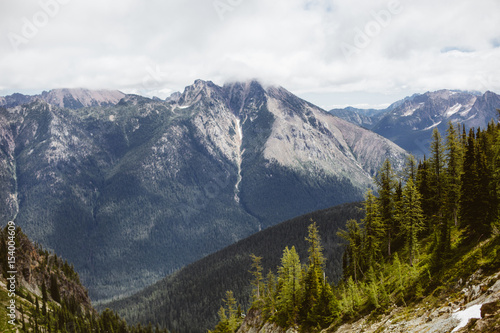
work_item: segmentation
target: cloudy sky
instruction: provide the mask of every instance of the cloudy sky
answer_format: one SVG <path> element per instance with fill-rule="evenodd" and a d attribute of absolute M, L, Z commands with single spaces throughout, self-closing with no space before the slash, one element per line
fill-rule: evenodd
<path fill-rule="evenodd" d="M 381 107 L 409 95 L 442 88 L 500 92 L 500 0 L 192 0 L 108 0 L 44 0 L 34 1 L 2 0 L 0 4 L 0 96 L 15 92 L 36 93 L 53 88 L 68 87 L 104 88 L 164 98 L 174 91 L 181 91 L 198 78 L 221 84 L 228 81 L 258 79 L 263 83 L 280 85 L 304 98 L 325 108 L 350 105 L 370 107 Z"/>

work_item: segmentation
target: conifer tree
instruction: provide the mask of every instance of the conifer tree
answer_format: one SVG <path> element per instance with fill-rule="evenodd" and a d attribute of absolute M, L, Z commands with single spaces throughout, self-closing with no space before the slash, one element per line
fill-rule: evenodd
<path fill-rule="evenodd" d="M 447 153 L 446 154 L 446 182 L 447 186 L 446 191 L 446 205 L 447 209 L 446 213 L 448 220 L 451 220 L 455 226 L 458 226 L 458 215 L 460 192 L 460 179 L 462 170 L 463 158 L 463 151 L 461 142 L 459 136 L 459 131 L 460 125 L 458 125 L 457 131 L 450 121 L 447 130 L 446 149 Z"/>
<path fill-rule="evenodd" d="M 412 267 L 414 258 L 418 245 L 418 234 L 423 228 L 424 224 L 423 217 L 423 213 L 421 208 L 420 195 L 412 179 L 409 179 L 403 190 L 402 201 L 402 211 L 398 214 L 401 218 L 401 227 L 405 237 L 409 258 L 409 263 Z"/>
<path fill-rule="evenodd" d="M 432 202 L 433 198 L 432 192 L 430 189 L 430 164 L 428 160 L 424 156 L 423 160 L 419 162 L 416 185 L 421 196 L 422 208 L 425 220 L 425 228 L 423 233 L 427 235 L 431 233 L 431 224 L 433 220 L 432 216 L 433 206 Z"/>
<path fill-rule="evenodd" d="M 362 245 L 362 232 L 357 220 L 351 219 L 346 222 L 346 226 L 347 230 L 339 230 L 337 233 L 338 236 L 342 238 L 347 242 L 346 247 L 344 253 L 344 258 L 345 258 L 343 270 L 345 280 L 352 276 L 354 280 L 357 283 L 358 273 L 362 273 L 361 269 Z"/>
<path fill-rule="evenodd" d="M 226 295 L 223 301 L 225 305 L 220 307 L 219 314 L 219 322 L 216 326 L 214 330 L 208 332 L 217 333 L 226 333 L 235 332 L 241 324 L 242 320 L 241 317 L 241 313 L 238 313 L 238 306 L 236 300 L 232 291 L 226 291 Z"/>
<path fill-rule="evenodd" d="M 412 179 L 414 183 L 416 183 L 416 179 L 418 168 L 417 162 L 414 156 L 413 155 L 409 155 L 406 159 L 403 174 L 403 178 L 406 183 L 409 179 Z"/>
<path fill-rule="evenodd" d="M 50 278 L 50 293 L 53 300 L 59 303 L 61 302 L 60 292 L 59 290 L 59 286 L 57 278 L 55 274 L 52 274 Z"/>
<path fill-rule="evenodd" d="M 301 285 L 302 279 L 302 269 L 299 256 L 293 245 L 291 249 L 287 247 L 284 249 L 280 267 L 278 273 L 278 286 L 276 306 L 277 311 L 276 316 L 276 320 L 279 325 L 283 327 L 289 327 L 297 324 L 302 291 Z"/>
<path fill-rule="evenodd" d="M 377 200 L 370 189 L 366 194 L 366 198 L 364 203 L 365 215 L 365 219 L 361 221 L 364 223 L 364 229 L 363 254 L 366 258 L 366 266 L 368 269 L 373 266 L 381 254 L 382 239 L 384 232 L 379 213 L 379 208 Z"/>
<path fill-rule="evenodd" d="M 323 255 L 323 250 L 318 229 L 317 224 L 311 220 L 312 224 L 308 226 L 308 236 L 306 239 L 309 243 L 309 259 L 308 257 L 309 264 L 304 279 L 304 292 L 301 315 L 301 321 L 304 326 L 309 327 L 313 327 L 326 321 L 325 316 L 329 318 L 332 312 L 329 306 L 330 302 L 325 302 L 326 299 L 330 300 L 332 296 L 331 293 L 331 288 L 327 288 L 324 270 L 324 265 L 325 259 Z M 324 302 L 328 303 L 327 308 L 321 308 L 320 298 L 324 297 Z"/>
<path fill-rule="evenodd" d="M 277 284 L 276 277 L 270 269 L 266 277 L 266 283 L 264 297 L 263 312 L 264 318 L 269 318 L 275 314 L 276 308 L 277 288 Z"/>
<path fill-rule="evenodd" d="M 228 312 L 228 315 L 229 327 L 231 331 L 236 331 L 236 329 L 240 326 L 241 322 L 241 313 L 238 313 L 238 306 L 236 300 L 232 291 L 227 291 L 226 293 L 226 297 L 224 301 Z"/>
<path fill-rule="evenodd" d="M 432 216 L 435 221 L 433 227 L 437 237 L 443 222 L 443 205 L 444 207 L 443 197 L 445 185 L 444 176 L 444 168 L 445 162 L 444 153 L 444 149 L 440 133 L 435 127 L 432 134 L 431 150 L 430 167 L 430 172 L 431 176 L 429 185 L 432 192 L 431 211 Z"/>
<path fill-rule="evenodd" d="M 252 294 L 253 302 L 253 306 L 260 308 L 262 304 L 261 305 L 261 300 L 262 278 L 263 280 L 262 271 L 263 269 L 261 263 L 262 257 L 259 257 L 253 254 L 250 255 L 252 260 L 252 264 L 250 273 L 252 274 L 254 278 L 252 282 L 253 290 L 253 296 Z"/>
<path fill-rule="evenodd" d="M 378 187 L 379 198 L 379 202 L 381 221 L 384 227 L 386 233 L 387 249 L 387 255 L 391 257 L 391 242 L 394 235 L 395 226 L 394 211 L 394 193 L 396 186 L 395 175 L 390 162 L 387 158 L 382 166 L 378 175 L 375 180 Z"/>
<path fill-rule="evenodd" d="M 494 195 L 492 170 L 490 168 L 489 158 L 491 145 L 488 141 L 488 137 L 486 132 L 478 130 L 477 136 L 476 159 L 478 187 L 476 200 L 476 214 L 478 233 L 487 236 L 491 233 L 491 223 L 493 223 L 496 217 L 496 206 L 495 208 L 496 195 Z"/>
<path fill-rule="evenodd" d="M 463 165 L 463 171 L 461 179 L 460 198 L 460 207 L 459 214 L 461 225 L 461 227 L 465 228 L 470 235 L 474 233 L 474 226 L 476 218 L 475 198 L 477 198 L 478 184 L 478 179 L 476 159 L 476 152 L 475 135 L 473 129 L 470 129 L 465 150 Z"/>
<path fill-rule="evenodd" d="M 47 302 L 48 300 L 47 288 L 46 287 L 45 281 L 42 281 L 42 285 L 41 289 L 42 293 L 42 298 L 44 302 Z"/>

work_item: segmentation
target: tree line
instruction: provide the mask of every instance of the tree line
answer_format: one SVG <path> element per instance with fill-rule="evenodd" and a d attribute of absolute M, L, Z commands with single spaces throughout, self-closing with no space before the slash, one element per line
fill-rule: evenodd
<path fill-rule="evenodd" d="M 478 259 L 471 265 L 472 256 L 463 253 L 484 241 L 494 239 L 493 244 L 497 244 L 500 195 L 500 125 L 490 122 L 485 130 L 471 129 L 467 132 L 464 126 L 449 123 L 444 140 L 436 128 L 432 134 L 430 156 L 418 161 L 412 156 L 408 157 L 402 172 L 397 173 L 386 159 L 375 179 L 375 191 L 367 191 L 364 202 L 365 217 L 359 221 L 352 219 L 348 220 L 344 229 L 337 233 L 345 242 L 343 261 L 343 279 L 336 285 L 330 285 L 323 269 L 325 260 L 317 226 L 312 220 L 308 230 L 309 254 L 306 263 L 302 263 L 294 247 L 285 247 L 277 272 L 270 271 L 264 277 L 260 263 L 263 258 L 252 255 L 253 295 L 252 310 L 258 310 L 264 322 L 272 322 L 283 328 L 293 327 L 302 331 L 316 331 L 355 317 L 362 312 L 383 311 L 391 304 L 405 304 L 410 300 L 421 297 L 433 287 L 444 281 L 436 277 L 448 269 L 446 264 L 455 261 L 470 267 L 446 273 L 457 275 L 476 267 Z M 235 332 L 243 320 L 232 292 L 227 292 L 224 306 L 219 311 L 220 321 L 212 332 Z M 495 249 L 490 259 L 482 259 L 481 263 L 499 265 Z"/>

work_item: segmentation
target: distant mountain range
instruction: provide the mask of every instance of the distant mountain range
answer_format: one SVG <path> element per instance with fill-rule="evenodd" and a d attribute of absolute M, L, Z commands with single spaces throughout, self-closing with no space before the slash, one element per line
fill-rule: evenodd
<path fill-rule="evenodd" d="M 468 128 L 484 128 L 493 119 L 498 119 L 497 109 L 500 109 L 500 96 L 492 92 L 481 93 L 450 90 L 441 90 L 433 92 L 428 92 L 424 94 L 416 94 L 394 103 L 384 110 L 367 110 L 351 108 L 329 110 L 330 113 L 358 125 L 372 130 L 396 143 L 403 148 L 420 157 L 427 154 L 432 130 L 436 127 L 444 138 L 449 120 L 453 123 L 460 123 Z"/>
<path fill-rule="evenodd" d="M 54 90 L 36 96 L 12 95 L 0 99 L 0 158 L 0 215 L 3 220 L 14 219 L 31 238 L 73 262 L 93 300 L 101 300 L 135 291 L 196 260 L 260 230 L 305 213 L 342 203 L 361 200 L 366 189 L 372 187 L 372 177 L 387 157 L 396 168 L 401 168 L 406 152 L 395 144 L 379 135 L 336 117 L 278 87 L 265 87 L 255 81 L 227 84 L 221 87 L 207 81 L 198 81 L 165 101 L 111 91 L 92 91 L 80 89 Z"/>
<path fill-rule="evenodd" d="M 91 90 L 79 88 L 74 89 L 55 89 L 48 91 L 44 91 L 38 95 L 25 95 L 17 93 L 3 97 L 0 96 L 0 106 L 7 107 L 7 108 L 29 103 L 38 100 L 44 101 L 52 105 L 64 108 L 70 108 L 75 109 L 93 106 L 108 106 L 117 104 L 121 99 L 125 97 L 125 94 L 116 90 Z"/>

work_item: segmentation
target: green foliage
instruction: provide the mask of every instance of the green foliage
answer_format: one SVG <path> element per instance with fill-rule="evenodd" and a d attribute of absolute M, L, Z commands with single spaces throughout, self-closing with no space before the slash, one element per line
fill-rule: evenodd
<path fill-rule="evenodd" d="M 268 279 L 270 270 L 276 279 L 277 273 L 276 268 L 280 266 L 284 248 L 294 246 L 300 258 L 307 258 L 309 245 L 305 238 L 311 218 L 315 221 L 322 235 L 321 239 L 325 258 L 325 272 L 331 282 L 337 282 L 342 276 L 342 252 L 341 239 L 335 233 L 344 226 L 347 219 L 362 219 L 364 215 L 361 204 L 354 203 L 333 207 L 301 216 L 264 230 L 180 270 L 139 293 L 127 298 L 104 305 L 114 310 L 129 323 L 140 323 L 144 325 L 151 322 L 174 331 L 201 333 L 214 328 L 218 321 L 218 313 L 220 306 L 220 301 L 224 296 L 226 290 L 232 290 L 235 297 L 245 310 L 251 307 L 252 286 L 249 282 L 253 280 L 250 270 L 252 262 L 250 256 L 251 252 L 262 259 L 261 264 L 267 278 L 263 280 L 266 290 L 263 312 L 270 318 L 276 308 L 275 292 L 268 292 L 277 288 L 277 281 Z M 103 311 L 104 306 L 98 308 Z"/>
<path fill-rule="evenodd" d="M 285 248 L 283 254 L 281 261 L 281 265 L 278 270 L 278 283 L 276 296 L 276 312 L 274 318 L 275 320 L 280 326 L 285 327 L 296 325 L 298 320 L 299 305 L 302 298 L 302 292 L 303 274 L 299 256 L 296 251 L 294 245 L 291 249 Z"/>
<path fill-rule="evenodd" d="M 242 319 L 241 314 L 238 310 L 237 302 L 232 291 L 227 291 L 224 301 L 225 307 L 221 307 L 219 311 L 219 323 L 215 327 L 214 331 L 207 331 L 210 333 L 231 333 L 236 331 L 242 323 Z"/>
<path fill-rule="evenodd" d="M 498 142 L 500 131 L 498 125 L 485 132 L 480 131 L 460 139 L 450 128 L 444 146 L 438 133 L 434 133 L 433 154 L 430 160 L 419 161 L 417 168 L 415 161 L 408 160 L 405 174 L 399 179 L 387 162 L 377 176 L 378 196 L 367 192 L 363 213 L 356 218 L 345 216 L 346 225 L 336 225 L 337 230 L 324 221 L 326 215 L 312 216 L 319 224 L 309 224 L 307 238 L 300 243 L 295 232 L 287 235 L 288 229 L 271 229 L 273 233 L 266 231 L 258 236 L 264 241 L 254 248 L 249 239 L 214 256 L 209 256 L 204 263 L 212 269 L 199 271 L 212 273 L 222 269 L 227 273 L 231 271 L 233 257 L 248 258 L 249 252 L 261 257 L 262 269 L 251 269 L 255 281 L 259 281 L 259 297 L 264 320 L 276 323 L 284 328 L 295 327 L 302 331 L 317 331 L 322 328 L 373 313 L 377 314 L 386 311 L 393 305 L 408 305 L 425 297 L 440 297 L 441 293 L 451 290 L 458 279 L 467 277 L 479 268 L 492 271 L 500 268 L 497 252 L 500 246 L 498 232 L 492 225 L 498 224 L 498 216 L 488 212 L 498 212 L 497 172 L 494 166 L 499 149 L 493 147 L 493 142 Z M 344 278 L 335 287 L 327 282 L 330 257 L 335 253 L 341 253 L 336 245 L 341 238 L 346 242 L 343 256 Z M 487 214 L 467 205 L 464 194 L 468 185 L 476 192 L 486 188 L 480 196 L 482 207 L 489 207 Z M 226 274 L 218 274 L 214 279 L 199 281 L 182 288 L 198 293 L 196 287 L 199 283 L 206 289 L 216 285 L 236 285 L 234 281 L 224 280 Z M 180 271 L 176 278 L 164 283 L 163 288 L 168 289 L 180 280 L 186 280 L 188 275 L 201 275 L 192 268 Z M 242 260 L 237 262 L 241 271 L 248 273 L 251 262 Z M 328 226 L 325 243 L 320 242 L 319 227 Z M 264 280 L 260 272 L 278 266 L 277 276 L 271 271 Z M 310 218 L 304 216 L 299 220 L 303 233 Z M 241 287 L 235 295 L 250 294 L 250 288 Z M 158 294 L 158 288 L 151 288 L 143 298 Z M 222 322 L 228 321 L 227 309 L 220 312 Z M 467 172 L 467 162 L 475 168 L 473 173 Z M 309 260 L 300 268 L 300 256 Z M 470 220 L 462 213 L 470 209 Z M 246 275 L 246 286 L 251 277 Z M 387 244 L 387 251 L 381 250 Z M 332 239 L 330 234 L 339 236 Z M 278 244 L 282 249 L 276 251 Z M 281 257 L 280 263 L 275 259 Z"/>
<path fill-rule="evenodd" d="M 60 333 L 71 332 L 80 333 L 95 332 L 102 333 L 106 332 L 125 333 L 153 333 L 151 329 L 138 326 L 130 326 L 114 312 L 106 308 L 100 316 L 91 305 L 85 290 L 80 284 L 78 274 L 74 271 L 73 266 L 38 246 L 34 246 L 21 229 L 16 228 L 16 269 L 20 272 L 28 271 L 27 267 L 35 268 L 31 270 L 30 281 L 21 282 L 24 278 L 23 273 L 17 276 L 17 287 L 15 299 L 19 314 L 16 319 L 16 325 L 12 326 L 5 320 L 0 321 L 0 332 L 49 332 Z M 6 287 L 0 287 L 0 314 L 3 318 L 7 318 L 6 307 L 11 298 L 8 294 Z M 5 228 L 0 230 L 0 242 L 5 243 L 8 235 Z M 30 291 L 32 288 L 41 290 L 42 298 Z M 156 333 L 166 333 L 166 330 L 157 328 Z M 24 283 L 31 284 L 29 289 L 20 286 Z M 3 284 L 6 284 L 6 280 L 2 280 Z"/>
<path fill-rule="evenodd" d="M 393 239 L 396 228 L 394 216 L 394 193 L 396 189 L 397 181 L 389 159 L 386 159 L 381 168 L 375 180 L 376 184 L 378 188 L 380 213 L 381 222 L 385 230 L 386 234 L 385 242 L 387 243 L 387 255 L 391 257 L 391 243 Z"/>
<path fill-rule="evenodd" d="M 263 275 L 262 277 L 262 271 L 263 269 L 261 263 L 262 257 L 259 257 L 253 254 L 250 255 L 252 260 L 252 264 L 250 273 L 252 274 L 253 278 L 252 285 L 254 289 L 253 291 L 252 298 L 253 303 L 252 306 L 257 308 L 261 307 L 262 295 L 261 295 Z"/>
<path fill-rule="evenodd" d="M 355 281 L 357 281 L 358 272 L 362 273 L 361 266 L 361 259 L 363 246 L 362 239 L 362 231 L 358 223 L 355 219 L 351 219 L 347 221 L 346 226 L 347 230 L 339 230 L 336 234 L 347 242 L 344 254 L 343 268 L 345 277 L 354 276 Z"/>
<path fill-rule="evenodd" d="M 421 203 L 420 194 L 417 190 L 413 181 L 410 177 L 403 190 L 402 197 L 402 205 L 398 214 L 398 219 L 400 222 L 402 232 L 406 241 L 410 266 L 412 266 L 416 251 L 418 247 L 419 236 L 424 227 L 423 214 Z"/>
<path fill-rule="evenodd" d="M 367 193 L 366 198 L 364 203 L 365 217 L 362 221 L 364 226 L 363 245 L 363 252 L 366 259 L 365 265 L 368 269 L 372 268 L 381 256 L 382 254 L 382 247 L 384 231 L 380 215 L 380 209 L 375 195 L 369 190 Z"/>

